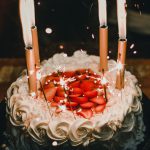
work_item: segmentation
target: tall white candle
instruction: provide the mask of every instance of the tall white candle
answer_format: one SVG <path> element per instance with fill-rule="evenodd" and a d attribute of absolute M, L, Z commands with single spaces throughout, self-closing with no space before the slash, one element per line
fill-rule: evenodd
<path fill-rule="evenodd" d="M 107 10 L 106 6 L 107 8 L 106 4 L 106 0 L 98 0 L 98 7 L 99 19 L 100 27 L 105 26 L 107 26 L 107 11 L 106 8 Z"/>
<path fill-rule="evenodd" d="M 126 8 L 126 0 L 117 0 L 117 10 L 118 24 L 119 35 L 119 39 L 126 39 L 126 15 L 127 17 L 125 6 Z"/>

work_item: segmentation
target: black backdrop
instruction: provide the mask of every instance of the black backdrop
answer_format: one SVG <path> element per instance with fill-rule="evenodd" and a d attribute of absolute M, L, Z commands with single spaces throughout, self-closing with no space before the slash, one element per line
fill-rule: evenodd
<path fill-rule="evenodd" d="M 89 53 L 98 54 L 98 30 L 99 22 L 98 24 L 97 5 L 97 0 L 35 0 L 36 22 L 38 29 L 39 34 L 40 52 L 42 58 L 46 58 L 52 56 L 54 53 L 63 51 L 71 54 L 77 49 L 86 49 Z M 24 57 L 24 46 L 19 16 L 18 4 L 18 0 L 0 0 L 0 57 L 10 58 L 13 57 Z M 150 45 L 149 38 L 150 40 L 150 35 L 146 34 L 136 33 L 132 32 L 132 30 L 128 30 L 128 39 L 129 47 L 132 43 L 136 44 L 133 50 L 127 53 L 128 57 L 139 58 L 150 58 L 150 55 L 148 51 L 150 49 Z M 128 5 L 128 9 L 135 11 L 141 11 L 142 13 L 146 13 L 150 15 L 150 2 L 147 0 L 127 0 Z M 117 41 L 118 36 L 117 24 L 111 24 L 109 21 L 109 30 L 110 28 L 109 37 L 109 49 L 114 52 L 109 55 L 112 57 L 116 57 Z M 110 16 L 111 18 L 112 9 L 116 4 L 115 0 L 107 0 L 108 4 L 108 22 Z M 48 34 L 44 31 L 48 26 L 53 30 L 52 34 Z M 64 49 L 60 49 L 59 47 L 60 43 L 64 45 Z M 92 40 L 92 32 L 96 36 Z M 137 51 L 138 53 L 133 55 L 133 51 Z M 135 4 L 140 4 L 137 6 L 135 8 Z"/>

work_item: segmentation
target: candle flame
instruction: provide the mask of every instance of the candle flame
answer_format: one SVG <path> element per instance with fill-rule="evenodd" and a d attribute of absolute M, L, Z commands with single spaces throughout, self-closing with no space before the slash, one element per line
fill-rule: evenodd
<path fill-rule="evenodd" d="M 34 0 L 27 0 L 28 2 L 29 12 L 30 14 L 29 17 L 30 15 L 31 27 L 33 27 L 35 26 L 35 13 Z"/>
<path fill-rule="evenodd" d="M 22 25 L 23 35 L 24 42 L 26 47 L 32 47 L 32 40 L 31 27 L 35 26 L 35 15 L 34 11 L 35 13 L 34 8 L 34 0 L 20 0 L 20 17 Z"/>
<path fill-rule="evenodd" d="M 99 18 L 100 26 L 102 27 L 103 26 L 107 26 L 107 20 L 106 22 L 107 18 L 106 5 L 106 0 L 98 0 L 98 4 L 99 14 Z"/>
<path fill-rule="evenodd" d="M 118 22 L 119 36 L 120 39 L 126 39 L 126 15 L 127 17 L 125 6 L 126 8 L 126 0 L 117 0 L 117 10 Z"/>
<path fill-rule="evenodd" d="M 32 41 L 31 28 L 30 30 L 31 25 L 29 19 L 30 21 L 29 16 L 30 16 L 26 1 L 27 0 L 20 0 L 20 17 L 22 25 L 23 35 L 24 42 L 26 47 L 32 47 Z"/>

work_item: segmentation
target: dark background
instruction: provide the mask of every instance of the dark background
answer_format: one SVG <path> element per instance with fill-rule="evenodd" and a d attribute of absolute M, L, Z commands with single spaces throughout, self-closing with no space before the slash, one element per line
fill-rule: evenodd
<path fill-rule="evenodd" d="M 98 47 L 98 28 L 99 24 L 98 17 L 98 11 L 97 0 L 35 0 L 36 20 L 36 24 L 38 28 L 40 49 L 40 54 L 42 58 L 47 58 L 51 56 L 55 53 L 64 51 L 71 55 L 75 50 L 80 49 L 86 50 L 90 54 L 99 54 Z M 128 8 L 127 7 L 128 12 L 132 12 L 133 14 L 128 13 L 128 18 L 130 18 L 128 21 L 128 45 L 127 58 L 150 58 L 150 0 L 127 0 Z M 23 41 L 19 15 L 18 0 L 0 0 L 0 58 L 24 58 L 24 45 Z M 116 16 L 116 0 L 107 0 L 108 6 L 108 14 L 109 36 L 109 56 L 112 58 L 116 58 L 117 54 L 117 48 L 118 30 Z M 51 34 L 47 34 L 45 31 L 46 28 L 51 28 L 53 32 Z M 134 47 L 131 50 L 130 46 L 134 43 Z M 60 48 L 60 45 L 63 45 L 63 49 Z M 92 38 L 92 34 L 94 35 L 94 39 Z"/>

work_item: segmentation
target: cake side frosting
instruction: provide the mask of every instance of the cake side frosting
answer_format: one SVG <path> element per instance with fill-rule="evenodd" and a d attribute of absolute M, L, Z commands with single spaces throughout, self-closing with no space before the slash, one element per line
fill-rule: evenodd
<path fill-rule="evenodd" d="M 112 139 L 116 134 L 121 133 L 129 132 L 133 131 L 136 125 L 137 116 L 141 114 L 142 112 L 141 102 L 142 94 L 141 90 L 138 85 L 138 82 L 134 75 L 127 71 L 125 73 L 125 85 L 124 89 L 120 91 L 115 89 L 116 71 L 116 62 L 112 60 L 108 60 L 109 71 L 105 75 L 109 83 L 108 92 L 108 101 L 106 107 L 102 113 L 96 114 L 90 119 L 86 119 L 75 114 L 75 119 L 74 114 L 70 111 L 66 110 L 62 112 L 58 115 L 55 114 L 55 109 L 49 105 L 48 109 L 47 104 L 43 99 L 39 97 L 35 99 L 28 94 L 28 80 L 26 75 L 19 77 L 10 87 L 7 93 L 8 100 L 7 103 L 7 112 L 9 115 L 10 121 L 12 125 L 20 127 L 25 128 L 27 132 L 32 138 L 36 142 L 41 145 L 47 144 L 47 139 L 49 138 L 53 141 L 57 141 L 58 146 L 69 140 L 74 147 L 80 144 L 87 145 L 87 144 L 96 140 L 105 141 Z M 67 57 L 65 53 L 56 54 L 48 60 L 43 61 L 41 71 L 42 76 L 46 76 L 61 69 L 64 71 L 76 70 L 85 68 L 90 69 L 96 73 L 100 75 L 99 68 L 99 56 L 88 55 L 82 51 L 76 51 L 72 57 Z M 141 124 L 141 130 L 143 127 Z M 141 140 L 143 138 L 141 135 Z"/>

